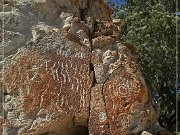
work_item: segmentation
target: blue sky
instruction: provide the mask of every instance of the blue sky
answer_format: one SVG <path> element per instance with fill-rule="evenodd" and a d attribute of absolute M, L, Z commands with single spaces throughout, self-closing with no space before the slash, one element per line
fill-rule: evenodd
<path fill-rule="evenodd" d="M 119 3 L 124 4 L 125 3 L 124 0 L 108 0 L 114 2 L 115 3 Z"/>
<path fill-rule="evenodd" d="M 108 1 L 113 2 L 118 5 L 118 6 L 123 5 L 125 4 L 124 0 L 110 0 Z"/>

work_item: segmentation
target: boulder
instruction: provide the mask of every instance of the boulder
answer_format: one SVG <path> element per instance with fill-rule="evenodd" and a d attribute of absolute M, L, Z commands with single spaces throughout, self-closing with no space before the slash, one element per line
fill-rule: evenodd
<path fill-rule="evenodd" d="M 121 28 L 124 23 L 123 20 L 112 20 L 111 16 L 112 11 L 104 0 L 4 0 L 4 11 L 0 11 L 0 19 L 6 18 L 3 24 L 4 34 L 1 33 L 1 50 L 1 97 L 0 105 L 1 109 L 0 113 L 0 133 L 4 135 L 101 135 L 106 135 L 155 134 L 166 132 L 159 126 L 157 113 L 153 107 L 151 100 L 150 92 L 139 69 L 137 62 L 138 58 L 138 54 L 133 46 L 122 42 L 118 39 Z M 2 2 L 0 7 L 2 10 Z"/>

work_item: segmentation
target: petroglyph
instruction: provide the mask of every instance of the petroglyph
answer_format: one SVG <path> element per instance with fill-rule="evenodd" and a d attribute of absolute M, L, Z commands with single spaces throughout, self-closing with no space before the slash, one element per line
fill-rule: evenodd
<path fill-rule="evenodd" d="M 114 132 L 112 134 L 120 133 L 122 134 L 126 134 L 127 132 L 128 127 L 130 127 L 131 123 L 131 117 L 132 119 L 131 113 L 131 109 L 133 104 L 140 99 L 145 92 L 140 81 L 136 75 L 134 74 L 132 74 L 127 71 L 123 70 L 124 71 L 119 72 L 120 76 L 117 76 L 110 79 L 105 82 L 104 88 L 104 92 L 105 100 L 107 108 L 107 113 L 109 117 L 111 125 L 115 125 L 109 128 Z"/>
<path fill-rule="evenodd" d="M 79 135 L 118 135 L 139 134 L 143 131 L 147 130 L 157 135 L 161 129 L 158 124 L 157 117 L 152 105 L 148 89 L 137 65 L 138 55 L 134 47 L 118 40 L 121 33 L 120 30 L 125 21 L 119 20 L 113 21 L 111 17 L 112 11 L 104 0 L 7 0 L 5 6 L 7 11 L 4 13 L 0 12 L 0 19 L 4 16 L 7 20 L 5 34 L 5 58 L 0 63 L 4 62 L 4 75 L 5 101 L 4 106 L 5 114 L 5 118 L 0 117 L 0 124 L 2 123 L 2 119 L 6 119 L 4 124 L 0 126 L 0 132 L 4 135 Z"/>
<path fill-rule="evenodd" d="M 87 105 L 89 99 L 87 94 L 89 93 L 91 86 L 93 80 L 90 75 L 89 62 L 88 60 L 79 59 L 70 57 L 66 57 L 59 55 L 55 56 L 58 61 L 54 61 L 54 58 L 50 55 L 44 58 L 43 61 L 37 60 L 35 55 L 26 54 L 23 58 L 18 60 L 11 68 L 6 74 L 6 82 L 10 84 L 8 84 L 8 90 L 13 93 L 13 89 L 17 89 L 18 88 L 23 87 L 23 89 L 27 89 L 31 88 L 28 94 L 29 96 L 25 98 L 24 108 L 28 114 L 33 112 L 29 110 L 39 111 L 34 104 L 38 105 L 39 103 L 41 109 L 48 109 L 49 111 L 53 103 L 57 105 L 61 108 L 67 109 L 71 106 L 75 105 L 79 105 L 79 107 L 72 107 L 72 109 L 76 109 L 76 113 L 80 111 L 85 107 L 89 105 Z M 26 76 L 30 76 L 30 72 L 34 66 L 38 67 L 43 63 L 45 64 L 35 72 L 36 76 L 31 80 Z M 13 73 L 14 69 L 15 70 L 20 71 L 12 76 L 8 73 Z M 29 66 L 24 67 L 23 63 L 25 59 Z M 43 82 L 36 83 L 37 79 L 43 80 Z M 39 97 L 39 102 L 34 103 Z M 18 84 L 19 81 L 23 81 L 23 84 L 20 83 Z M 13 82 L 9 82 L 9 79 L 13 80 Z M 39 58 L 44 57 L 39 55 Z M 24 93 L 24 97 L 27 94 L 27 93 Z"/>

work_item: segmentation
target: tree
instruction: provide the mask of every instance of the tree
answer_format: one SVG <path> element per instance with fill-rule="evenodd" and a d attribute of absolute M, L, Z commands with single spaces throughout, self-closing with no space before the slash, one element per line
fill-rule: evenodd
<path fill-rule="evenodd" d="M 137 49 L 140 56 L 139 64 L 141 65 L 144 76 L 146 81 L 158 103 L 160 107 L 160 114 L 159 121 L 162 126 L 170 130 L 175 130 L 176 99 L 175 95 L 175 91 L 174 86 L 175 88 L 176 66 L 175 58 L 176 44 L 176 22 L 174 8 L 175 4 L 175 0 L 169 1 L 166 4 L 165 0 L 128 0 L 127 3 L 123 9 L 117 10 L 117 7 L 113 8 L 116 15 L 115 17 L 123 18 L 125 20 L 125 24 L 122 37 L 119 38 L 124 41 L 130 43 L 136 46 Z M 121 13 L 125 13 L 122 16 Z"/>

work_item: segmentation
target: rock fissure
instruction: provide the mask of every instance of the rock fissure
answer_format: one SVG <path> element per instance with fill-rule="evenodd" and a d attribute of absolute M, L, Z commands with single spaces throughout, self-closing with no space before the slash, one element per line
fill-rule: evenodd
<path fill-rule="evenodd" d="M 104 92 L 103 88 L 106 81 L 107 80 L 105 80 L 102 86 L 102 91 L 103 101 L 105 105 L 105 108 L 108 108 L 108 106 L 106 105 Z M 107 123 L 108 129 L 111 135 L 110 125 L 109 127 L 110 124 L 109 121 L 107 122 L 108 124 Z M 108 119 L 109 117 L 106 109 L 106 112 L 105 112 L 107 116 Z M 107 77 L 107 79 L 108 79 L 108 78 Z"/>
<path fill-rule="evenodd" d="M 86 23 L 85 17 L 85 13 L 87 9 L 86 8 L 84 9 L 79 8 L 81 9 L 79 9 L 80 15 L 80 20 L 85 22 Z"/>

